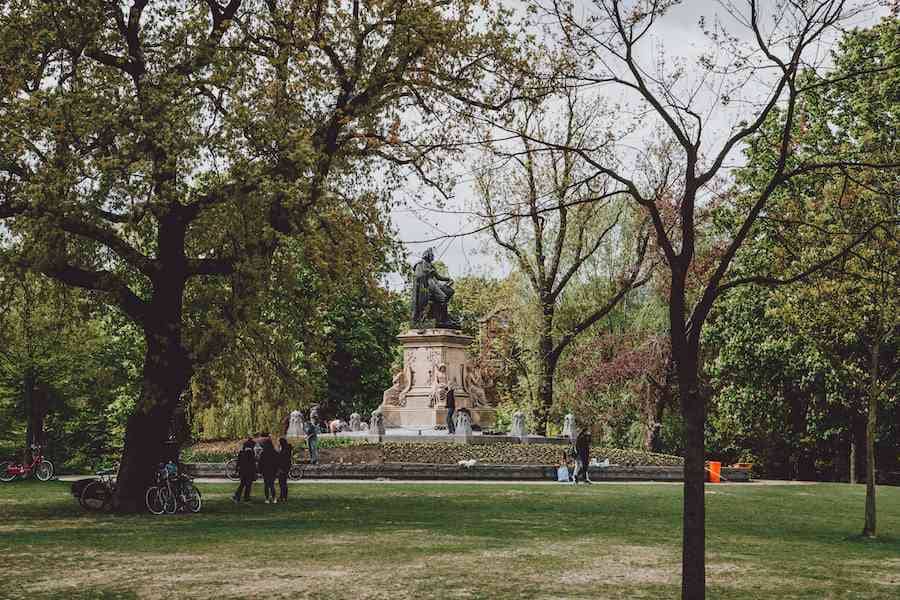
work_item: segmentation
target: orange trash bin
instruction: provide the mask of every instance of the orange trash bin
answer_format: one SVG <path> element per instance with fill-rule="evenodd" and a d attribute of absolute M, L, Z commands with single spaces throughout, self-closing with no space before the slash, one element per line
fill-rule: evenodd
<path fill-rule="evenodd" d="M 721 462 L 713 461 L 708 462 L 709 481 L 712 483 L 720 483 Z"/>

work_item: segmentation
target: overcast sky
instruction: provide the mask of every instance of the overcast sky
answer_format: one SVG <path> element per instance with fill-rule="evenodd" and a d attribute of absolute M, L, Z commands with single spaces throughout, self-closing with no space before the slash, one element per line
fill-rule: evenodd
<path fill-rule="evenodd" d="M 444 207 L 444 212 L 428 208 L 436 205 L 426 196 L 419 200 L 410 200 L 422 192 L 421 186 L 412 183 L 407 193 L 401 194 L 411 199 L 392 212 L 393 223 L 413 263 L 427 247 L 433 246 L 437 258 L 447 264 L 453 277 L 471 274 L 502 274 L 508 268 L 498 260 L 496 252 L 483 235 L 477 235 L 439 240 L 429 243 L 408 243 L 414 241 L 471 231 L 476 223 L 466 214 L 449 214 L 453 211 L 463 212 L 471 205 L 473 190 L 468 175 L 455 187 L 453 200 Z M 711 46 L 697 23 L 702 15 L 709 24 L 716 16 L 727 26 L 730 32 L 744 38 L 749 32 L 733 21 L 723 10 L 719 3 L 712 0 L 686 0 L 683 4 L 675 7 L 654 26 L 654 35 L 641 41 L 645 65 L 656 52 L 663 51 L 668 61 L 676 57 L 684 57 L 689 75 L 698 57 Z M 734 111 L 723 110 L 711 103 L 700 101 L 701 106 L 715 107 L 704 141 L 704 147 L 713 148 L 718 146 L 741 111 L 737 102 Z M 869 26 L 886 14 L 887 10 L 874 1 L 860 3 L 869 11 L 851 23 L 856 26 Z M 746 100 L 758 100 L 764 92 L 765 82 L 754 82 L 744 87 L 741 92 Z M 391 286 L 402 284 L 399 276 L 395 275 L 388 280 Z M 827 46 L 819 50 L 823 56 L 827 54 Z M 770 8 L 775 7 L 775 0 L 768 2 Z M 735 160 L 739 159 L 739 152 L 733 152 Z M 582 0 L 584 6 L 590 5 Z"/>

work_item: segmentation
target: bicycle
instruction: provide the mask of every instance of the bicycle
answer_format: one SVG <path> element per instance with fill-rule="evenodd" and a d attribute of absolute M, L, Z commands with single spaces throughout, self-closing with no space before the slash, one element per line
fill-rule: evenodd
<path fill-rule="evenodd" d="M 145 502 L 150 513 L 158 515 L 165 513 L 172 514 L 179 510 L 195 513 L 200 511 L 202 504 L 202 496 L 199 490 L 193 484 L 192 478 L 184 474 L 179 473 L 176 465 L 172 462 L 165 464 L 160 464 L 156 474 L 156 485 L 149 487 L 146 493 Z"/>
<path fill-rule="evenodd" d="M 18 477 L 24 478 L 28 475 L 33 472 L 37 479 L 41 481 L 48 481 L 53 475 L 54 469 L 51 462 L 43 458 L 42 447 L 37 445 L 31 445 L 32 461 L 30 464 L 8 461 L 0 464 L 0 481 L 5 482 L 10 482 L 14 480 Z"/>
<path fill-rule="evenodd" d="M 109 510 L 112 506 L 112 502 L 116 489 L 116 479 L 118 471 L 118 467 L 100 470 L 96 472 L 97 477 L 86 485 L 82 491 L 79 498 L 79 504 L 87 510 L 96 511 L 104 511 Z"/>

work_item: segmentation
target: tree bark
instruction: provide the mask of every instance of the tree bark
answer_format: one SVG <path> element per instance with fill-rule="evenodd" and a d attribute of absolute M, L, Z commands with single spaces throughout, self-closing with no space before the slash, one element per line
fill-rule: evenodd
<path fill-rule="evenodd" d="M 684 459 L 682 584 L 682 600 L 702 600 L 705 596 L 705 466 L 704 454 L 705 450 L 704 431 L 706 415 L 705 401 L 698 389 L 698 356 L 689 350 L 676 360 L 679 379 L 679 391 L 685 424 Z"/>
<path fill-rule="evenodd" d="M 863 531 L 863 537 L 876 537 L 876 513 L 875 446 L 877 407 L 879 392 L 879 344 L 875 343 L 872 348 L 870 355 L 870 389 L 869 393 L 866 429 L 866 486 L 865 523 Z"/>
<path fill-rule="evenodd" d="M 167 445 L 173 416 L 182 392 L 186 389 L 192 373 L 192 365 L 184 348 L 175 340 L 148 333 L 147 337 L 148 345 L 145 357 L 142 388 L 139 405 L 127 421 L 124 447 L 118 475 L 116 498 L 116 506 L 120 512 L 139 512 L 144 510 L 144 498 L 147 488 L 152 485 L 157 466 L 168 458 Z"/>
<path fill-rule="evenodd" d="M 538 345 L 539 354 L 538 379 L 538 405 L 536 417 L 536 435 L 546 435 L 553 403 L 553 392 L 555 372 L 557 361 L 554 354 L 554 343 L 552 330 L 554 315 L 553 307 L 545 302 L 543 312 Z"/>

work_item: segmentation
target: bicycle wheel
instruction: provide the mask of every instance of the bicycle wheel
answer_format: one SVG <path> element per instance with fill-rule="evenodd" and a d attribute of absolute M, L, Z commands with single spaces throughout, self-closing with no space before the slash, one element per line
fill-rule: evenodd
<path fill-rule="evenodd" d="M 111 491 L 106 483 L 97 479 L 89 484 L 83 489 L 80 501 L 81 506 L 87 510 L 96 511 L 106 510 L 111 505 L 112 497 Z"/>
<path fill-rule="evenodd" d="M 292 465 L 289 471 L 289 479 L 293 480 L 297 480 L 302 479 L 303 475 L 303 470 L 302 465 L 298 464 L 294 464 L 296 465 Z"/>
<path fill-rule="evenodd" d="M 231 459 L 226 463 L 225 470 L 225 474 L 228 479 L 233 481 L 237 481 L 240 479 L 238 469 L 238 463 L 237 459 Z"/>
<path fill-rule="evenodd" d="M 195 486 L 191 484 L 186 494 L 186 498 L 185 509 L 193 513 L 197 513 L 200 512 L 202 503 L 202 497 L 200 491 Z"/>
<path fill-rule="evenodd" d="M 35 469 L 35 476 L 41 481 L 48 481 L 53 475 L 54 468 L 51 462 L 44 459 Z"/>
<path fill-rule="evenodd" d="M 145 498 L 148 511 L 155 515 L 161 515 L 164 511 L 164 506 L 159 487 L 153 486 L 147 489 Z"/>
<path fill-rule="evenodd" d="M 168 486 L 159 487 L 160 498 L 165 512 L 169 514 L 175 514 L 177 507 L 177 499 L 174 493 Z"/>
<path fill-rule="evenodd" d="M 5 462 L 0 465 L 0 481 L 5 482 L 10 482 L 14 480 L 17 476 L 16 472 L 11 470 L 15 463 Z"/>

